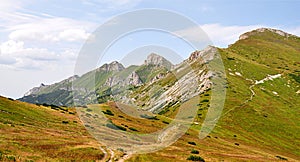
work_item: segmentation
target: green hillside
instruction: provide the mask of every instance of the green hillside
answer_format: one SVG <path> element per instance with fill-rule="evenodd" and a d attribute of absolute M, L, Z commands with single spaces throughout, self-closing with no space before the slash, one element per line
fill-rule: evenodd
<path fill-rule="evenodd" d="M 186 135 L 173 145 L 161 151 L 155 153 L 144 155 L 136 155 L 132 157 L 131 161 L 179 161 L 178 159 L 185 161 L 184 157 L 188 157 L 189 152 L 193 149 L 199 150 L 201 157 L 208 161 L 278 161 L 282 160 L 295 161 L 300 161 L 300 122 L 299 118 L 300 112 L 300 96 L 299 92 L 300 88 L 299 76 L 300 64 L 300 38 L 293 36 L 286 37 L 267 30 L 263 32 L 252 31 L 247 39 L 237 41 L 236 43 L 225 49 L 218 49 L 221 55 L 226 69 L 228 84 L 226 102 L 222 115 L 216 127 L 208 137 L 202 140 L 197 139 L 197 132 L 201 127 L 198 125 L 193 125 L 187 135 Z M 268 80 L 260 84 L 255 84 L 255 82 L 263 79 L 269 75 L 275 75 L 280 73 L 281 76 L 272 80 Z M 203 104 L 199 110 L 199 114 L 205 114 L 208 104 Z M 186 143 L 187 140 L 196 142 L 197 146 L 191 146 Z M 195 120 L 200 121 L 199 116 Z M 204 95 L 201 100 L 205 100 Z"/>
<path fill-rule="evenodd" d="M 133 133 L 150 133 L 161 129 L 171 122 L 178 111 L 178 107 L 182 105 L 186 108 L 197 107 L 198 111 L 193 124 L 187 132 L 176 142 L 170 146 L 154 153 L 126 155 L 119 150 L 111 150 L 111 160 L 144 161 L 185 161 L 189 160 L 196 161 L 300 161 L 300 38 L 275 29 L 259 29 L 242 35 L 238 41 L 227 48 L 217 48 L 221 56 L 225 67 L 227 78 L 225 105 L 221 116 L 214 130 L 204 139 L 198 139 L 199 131 L 209 108 L 212 94 L 211 90 L 205 86 L 210 84 L 203 84 L 203 92 L 193 93 L 198 96 L 186 95 L 201 85 L 189 87 L 193 75 L 188 75 L 189 70 L 181 64 L 174 68 L 178 73 L 172 73 L 163 67 L 149 65 L 133 66 L 117 71 L 107 71 L 96 70 L 96 100 L 101 101 L 98 105 L 94 104 L 80 109 L 81 117 L 98 119 L 96 112 L 104 112 L 111 123 L 105 126 Z M 45 156 L 47 160 L 75 159 L 86 158 L 90 160 L 103 159 L 109 159 L 107 153 L 100 153 L 99 146 L 86 132 L 74 113 L 74 109 L 52 106 L 38 106 L 1 98 L 0 102 L 1 136 L 0 151 L 3 159 L 7 159 L 11 156 L 35 160 L 41 159 Z M 105 102 L 112 99 L 114 90 L 119 90 L 119 97 L 125 93 L 129 92 L 129 98 L 135 100 L 138 105 L 151 107 L 151 102 L 155 103 L 161 99 L 162 94 L 172 94 L 171 101 L 166 102 L 159 111 L 154 111 L 153 118 L 137 118 L 124 114 L 114 102 Z M 208 72 L 200 57 L 190 61 L 191 56 L 187 61 L 197 74 L 194 79 L 209 78 Z M 80 77 L 75 83 L 85 87 L 90 87 L 94 84 L 88 78 L 95 75 L 91 72 Z M 123 82 L 133 73 L 138 82 L 134 85 Z M 90 129 L 94 129 L 94 123 L 84 123 Z M 51 97 L 55 90 L 44 94 Z M 186 101 L 181 98 L 191 97 Z M 36 144 L 32 140 L 41 141 Z M 58 95 L 67 100 L 71 99 Z M 78 152 L 75 156 L 72 151 Z M 33 95 L 33 99 L 39 98 Z"/>
<path fill-rule="evenodd" d="M 76 115 L 76 111 L 73 109 L 61 107 L 49 106 L 45 106 L 41 105 L 39 106 L 12 100 L 0 97 L 0 161 L 95 161 L 103 159 L 104 155 L 99 148 L 100 146 L 87 132 Z"/>

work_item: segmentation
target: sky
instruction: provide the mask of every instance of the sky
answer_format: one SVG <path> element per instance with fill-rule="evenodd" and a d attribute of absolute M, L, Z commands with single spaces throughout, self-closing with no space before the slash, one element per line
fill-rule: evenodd
<path fill-rule="evenodd" d="M 206 33 L 209 39 L 209 44 L 219 47 L 225 47 L 235 42 L 242 33 L 262 27 L 268 27 L 283 30 L 292 34 L 300 36 L 300 19 L 298 9 L 300 5 L 300 0 L 247 0 L 243 1 L 225 0 L 166 0 L 162 1 L 154 0 L 45 0 L 1 0 L 0 5 L 0 95 L 13 98 L 20 98 L 30 89 L 41 84 L 51 84 L 74 75 L 74 70 L 78 55 L 86 42 L 93 36 L 93 32 L 106 22 L 119 15 L 129 12 L 144 9 L 162 9 L 182 15 L 192 20 Z M 101 60 L 98 60 L 98 65 L 116 60 L 123 62 L 126 66 L 131 63 L 127 60 L 142 59 L 134 62 L 138 63 L 151 52 L 159 53 L 177 63 L 188 56 L 195 49 L 173 35 L 163 31 L 144 30 L 123 35 L 110 46 Z M 197 41 L 193 28 L 186 28 L 178 32 L 192 40 Z M 128 20 L 134 23 L 140 20 Z M 171 56 L 176 53 L 176 57 Z"/>

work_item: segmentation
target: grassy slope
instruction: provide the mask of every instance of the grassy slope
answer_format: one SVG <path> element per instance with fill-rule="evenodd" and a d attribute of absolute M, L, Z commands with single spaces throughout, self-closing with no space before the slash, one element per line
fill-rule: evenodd
<path fill-rule="evenodd" d="M 69 161 L 74 160 L 78 161 L 83 160 L 98 160 L 103 158 L 103 154 L 99 149 L 99 144 L 93 139 L 89 135 L 81 124 L 77 116 L 73 114 L 75 110 L 64 108 L 55 110 L 47 107 L 24 103 L 19 101 L 14 101 L 1 97 L 0 98 L 0 161 L 7 161 L 15 159 L 18 161 L 24 161 L 29 160 L 38 161 L 42 160 L 53 161 Z"/>
<path fill-rule="evenodd" d="M 171 146 L 158 152 L 144 155 L 135 155 L 128 161 L 185 161 L 192 149 L 196 149 L 200 151 L 200 156 L 209 161 L 274 161 L 279 160 L 278 156 L 286 158 L 290 161 L 295 161 L 300 160 L 300 151 L 299 147 L 300 143 L 300 123 L 299 119 L 300 111 L 300 95 L 295 92 L 300 89 L 299 82 L 292 78 L 291 73 L 299 77 L 300 50 L 299 52 L 300 39 L 296 37 L 285 38 L 270 32 L 256 34 L 248 39 L 239 41 L 227 49 L 220 49 L 220 54 L 222 55 L 227 74 L 228 83 L 227 96 L 223 114 L 213 132 L 206 138 L 202 140 L 196 138 L 200 126 L 195 125 L 191 127 L 188 134 Z M 249 101 L 251 94 L 249 87 L 254 84 L 248 79 L 255 80 L 260 80 L 266 77 L 268 74 L 272 75 L 282 73 L 283 77 L 254 86 L 253 89 L 256 94 L 253 99 Z M 187 144 L 187 141 L 195 141 L 198 145 L 192 146 Z M 233 74 L 238 71 L 243 76 L 234 75 L 230 75 L 229 72 Z M 198 117 L 197 121 L 202 121 Z M 277 92 L 278 96 L 273 93 Z"/>

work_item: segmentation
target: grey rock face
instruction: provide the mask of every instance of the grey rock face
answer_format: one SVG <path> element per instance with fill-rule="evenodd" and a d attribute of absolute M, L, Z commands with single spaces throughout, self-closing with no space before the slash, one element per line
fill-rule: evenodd
<path fill-rule="evenodd" d="M 106 80 L 105 85 L 111 87 L 118 85 L 121 86 L 133 85 L 136 86 L 143 84 L 143 83 L 138 74 L 134 71 L 130 74 L 129 74 L 127 78 L 124 78 L 126 79 L 116 76 L 110 77 Z"/>
<path fill-rule="evenodd" d="M 150 53 L 152 54 L 148 55 L 147 59 L 145 60 L 145 64 L 148 65 L 152 65 L 163 66 L 167 68 L 167 69 L 171 69 L 172 65 L 173 67 L 172 63 L 167 60 L 163 57 L 154 53 Z"/>
<path fill-rule="evenodd" d="M 126 84 L 129 85 L 133 85 L 137 86 L 143 84 L 143 83 L 138 74 L 134 71 L 126 78 Z"/>
<path fill-rule="evenodd" d="M 48 86 L 42 83 L 41 84 L 39 87 L 35 87 L 31 89 L 23 95 L 26 96 L 27 96 L 31 95 L 36 94 L 42 89 Z"/>
<path fill-rule="evenodd" d="M 61 85 L 57 88 L 60 90 L 72 91 L 71 90 L 71 83 L 75 80 L 79 78 L 79 76 L 77 75 L 73 75 L 75 76 L 72 76 L 58 83 L 57 83 L 50 85 L 46 85 L 42 83 L 41 84 L 39 87 L 35 87 L 31 89 L 23 95 L 26 96 L 34 95 L 39 94 L 44 90 L 44 89 L 53 87 L 57 85 Z"/>
<path fill-rule="evenodd" d="M 209 61 L 213 59 L 216 52 L 217 52 L 217 48 L 212 46 L 208 46 L 208 47 L 201 51 L 196 51 L 192 53 L 188 59 L 188 61 L 194 61 L 198 59 L 199 58 L 200 58 L 204 61 L 202 62 L 206 62 Z"/>
<path fill-rule="evenodd" d="M 100 71 L 110 72 L 114 72 L 123 71 L 121 70 L 125 69 L 123 65 L 120 63 L 116 61 L 114 61 L 109 64 L 105 64 L 101 66 L 101 67 L 96 70 Z"/>
<path fill-rule="evenodd" d="M 241 35 L 240 34 L 239 40 L 247 39 L 248 37 L 254 34 L 256 33 L 254 32 L 260 32 L 260 33 L 268 31 L 275 33 L 281 36 L 288 37 L 292 36 L 292 35 L 277 29 L 267 28 L 261 28 L 254 30 L 250 32 L 245 33 Z"/>

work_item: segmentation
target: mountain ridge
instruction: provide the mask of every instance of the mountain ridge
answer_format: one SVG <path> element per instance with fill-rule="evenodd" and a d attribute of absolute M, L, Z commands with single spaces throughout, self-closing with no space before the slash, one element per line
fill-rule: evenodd
<path fill-rule="evenodd" d="M 96 78 L 96 82 L 100 79 L 104 80 L 95 85 L 101 89 L 107 89 L 107 87 L 116 86 L 122 87 L 127 86 L 140 86 L 148 82 L 153 82 L 160 79 L 167 74 L 169 70 L 177 68 L 182 65 L 174 65 L 163 57 L 159 55 L 154 53 L 150 53 L 147 57 L 143 64 L 134 68 L 126 68 L 123 65 L 117 61 L 113 61 L 109 63 L 104 64 L 95 70 L 96 77 L 98 73 L 99 73 L 98 79 Z M 214 55 L 211 54 L 218 52 L 218 48 L 213 46 L 209 46 L 201 51 L 197 50 L 191 53 L 189 57 L 183 62 L 192 62 L 200 57 L 203 63 L 213 59 Z M 259 34 L 264 33 L 270 32 L 278 35 L 284 37 L 293 35 L 284 32 L 280 30 L 267 28 L 261 28 L 242 34 L 237 42 L 247 40 L 252 37 Z M 52 90 L 47 86 L 36 87 L 30 90 L 20 100 L 26 101 L 34 103 L 36 102 L 40 103 L 40 100 L 34 100 L 35 96 L 31 100 L 32 95 L 36 95 L 45 94 L 42 89 L 50 89 L 48 92 Z M 62 92 L 57 93 L 69 96 L 68 98 L 71 99 L 70 94 L 71 96 L 72 86 L 71 84 L 66 84 L 62 81 L 55 84 L 59 84 L 66 85 L 59 88 L 58 90 L 65 90 Z M 87 88 L 79 88 L 76 86 L 78 90 L 82 91 L 82 93 L 91 91 Z M 57 104 L 64 104 L 71 105 L 71 100 L 66 103 L 54 103 Z M 153 69 L 159 70 L 157 71 L 150 75 L 153 71 Z M 120 73 L 116 75 L 109 73 Z M 127 69 L 128 72 L 121 72 Z M 124 77 L 122 73 L 126 73 Z M 79 77 L 87 75 L 85 74 Z M 92 82 L 87 84 L 93 84 Z M 95 102 L 94 100 L 89 102 Z M 54 85 L 53 83 L 50 87 Z M 25 99 L 29 97 L 30 99 Z M 49 102 L 46 103 L 50 104 Z"/>
<path fill-rule="evenodd" d="M 84 75 L 74 83 L 86 88 L 77 91 L 91 94 L 91 87 L 96 83 L 96 95 L 82 96 L 83 100 L 95 99 L 100 104 L 94 105 L 87 104 L 87 108 L 82 108 L 83 116 L 95 118 L 95 113 L 101 110 L 111 122 L 124 130 L 136 133 L 151 133 L 171 122 L 177 114 L 181 105 L 184 109 L 196 106 L 197 110 L 190 129 L 175 143 L 164 149 L 153 153 L 145 154 L 131 155 L 128 161 L 175 161 L 185 161 L 189 156 L 200 156 L 207 161 L 278 161 L 282 160 L 295 161 L 300 161 L 299 135 L 300 125 L 299 117 L 300 97 L 300 56 L 300 38 L 291 36 L 287 37 L 265 29 L 265 32 L 256 32 L 247 38 L 239 40 L 227 48 L 216 48 L 203 53 L 197 52 L 180 64 L 174 66 L 171 72 L 165 67 L 153 65 L 130 66 L 119 72 L 103 71 L 94 71 Z M 214 56 L 211 51 L 216 51 L 221 55 L 226 72 L 226 100 L 220 118 L 211 118 L 219 120 L 210 134 L 202 139 L 197 138 L 209 111 L 213 111 L 211 101 L 217 98 L 212 98 L 212 92 L 210 88 L 210 76 L 214 75 L 208 69 L 203 58 Z M 140 119 L 140 115 L 135 118 L 122 112 L 121 108 L 113 101 L 122 101 L 136 105 L 140 108 L 154 113 L 152 117 Z M 115 77 L 121 82 L 133 73 L 137 73 L 143 85 L 124 84 L 119 82 L 111 87 L 104 84 L 108 78 Z M 97 82 L 92 84 L 83 79 L 94 76 Z M 194 95 L 195 103 L 188 102 Z M 91 130 L 96 129 L 87 123 Z M 191 153 L 198 151 L 198 155 Z M 58 98 L 57 94 L 52 96 Z"/>

